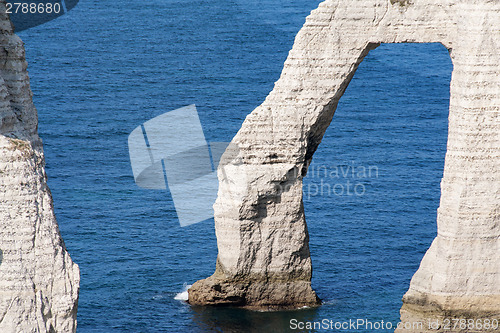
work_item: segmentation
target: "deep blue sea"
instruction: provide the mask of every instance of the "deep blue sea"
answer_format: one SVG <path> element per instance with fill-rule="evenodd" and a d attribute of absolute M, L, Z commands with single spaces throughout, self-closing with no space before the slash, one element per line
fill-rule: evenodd
<path fill-rule="evenodd" d="M 341 100 L 332 123 L 315 155 L 309 176 L 305 180 L 305 206 L 314 271 L 312 285 L 325 304 L 317 309 L 264 313 L 237 309 L 193 308 L 173 298 L 188 284 L 212 274 L 217 254 L 213 220 L 180 228 L 169 191 L 142 190 L 134 182 L 128 152 L 127 137 L 134 128 L 157 115 L 190 104 L 196 103 L 207 141 L 229 141 L 236 133 L 245 117 L 264 100 L 279 77 L 283 63 L 305 18 L 319 4 L 318 0 L 193 0 L 109 1 L 81 0 L 77 7 L 64 16 L 43 25 L 20 33 L 25 43 L 34 99 L 39 115 L 39 131 L 44 143 L 48 176 L 61 233 L 70 254 L 82 271 L 77 332 L 290 332 L 290 318 L 304 321 L 361 319 L 397 322 L 402 298 L 421 259 L 436 233 L 436 217 L 446 144 L 450 78 L 452 67 L 447 50 L 440 44 L 382 45 L 366 57 Z"/>

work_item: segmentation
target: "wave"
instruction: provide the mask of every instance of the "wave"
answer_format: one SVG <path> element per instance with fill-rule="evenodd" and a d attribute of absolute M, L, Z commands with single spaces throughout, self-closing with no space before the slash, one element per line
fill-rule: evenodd
<path fill-rule="evenodd" d="M 189 284 L 185 283 L 183 285 L 183 289 L 179 294 L 178 292 L 174 298 L 174 299 L 180 301 L 187 301 L 188 299 L 188 289 L 193 285 L 187 285 Z"/>

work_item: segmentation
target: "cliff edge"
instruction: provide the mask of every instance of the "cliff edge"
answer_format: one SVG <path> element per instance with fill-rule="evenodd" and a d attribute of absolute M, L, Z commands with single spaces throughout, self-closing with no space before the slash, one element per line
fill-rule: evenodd
<path fill-rule="evenodd" d="M 75 332 L 79 284 L 79 268 L 70 258 L 60 234 L 53 210 L 51 193 L 47 187 L 42 144 L 37 132 L 37 114 L 32 98 L 23 43 L 13 32 L 13 28 L 6 11 L 5 0 L 0 0 L 0 7 L 0 332 Z"/>

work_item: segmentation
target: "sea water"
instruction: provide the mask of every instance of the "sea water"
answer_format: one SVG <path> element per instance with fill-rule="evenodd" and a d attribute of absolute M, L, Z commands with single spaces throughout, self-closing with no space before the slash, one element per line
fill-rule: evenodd
<path fill-rule="evenodd" d="M 311 10 L 320 2 L 313 0 L 237 0 L 191 1 L 169 0 L 134 1 L 118 0 L 110 1 L 82 0 L 70 13 L 48 23 L 19 33 L 25 44 L 34 99 L 39 115 L 39 132 L 44 142 L 49 186 L 52 191 L 57 219 L 68 251 L 81 270 L 81 284 L 78 314 L 78 332 L 283 332 L 308 330 L 290 329 L 292 323 L 330 320 L 334 323 L 359 319 L 397 323 L 403 294 L 436 232 L 436 217 L 446 144 L 451 62 L 446 49 L 441 44 L 414 44 L 382 45 L 366 57 L 341 100 L 336 113 L 313 160 L 312 171 L 304 183 L 304 200 L 314 272 L 312 285 L 324 303 L 320 308 L 278 312 L 259 312 L 227 308 L 193 308 L 183 302 L 187 285 L 213 274 L 217 252 L 213 220 L 180 228 L 169 191 L 144 190 L 135 186 L 127 148 L 127 135 L 142 123 L 165 112 L 193 103 L 197 106 L 207 141 L 230 141 L 247 115 L 264 100 L 278 78 L 295 36 Z"/>

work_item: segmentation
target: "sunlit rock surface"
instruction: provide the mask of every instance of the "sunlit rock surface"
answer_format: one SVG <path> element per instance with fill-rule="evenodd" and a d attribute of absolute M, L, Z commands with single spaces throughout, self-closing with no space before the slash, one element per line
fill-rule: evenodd
<path fill-rule="evenodd" d="M 214 275 L 195 283 L 189 291 L 189 303 L 198 305 L 227 304 L 255 307 L 295 307 L 318 304 L 318 300 L 310 285 L 311 269 L 307 231 L 302 202 L 302 178 L 332 118 L 339 100 L 364 56 L 381 43 L 441 43 L 448 48 L 454 67 L 451 83 L 448 144 L 438 218 L 438 234 L 413 278 L 401 312 L 403 320 L 410 322 L 430 317 L 449 318 L 499 318 L 500 311 L 500 47 L 500 3 L 496 1 L 396 0 L 327 0 L 311 13 L 298 35 L 286 61 L 280 78 L 266 100 L 248 116 L 233 141 L 241 150 L 238 158 L 219 170 L 220 187 L 215 207 L 215 220 L 219 254 Z"/>
<path fill-rule="evenodd" d="M 0 332 L 38 332 L 75 332 L 79 282 L 79 268 L 72 261 L 61 238 L 53 210 L 51 195 L 46 183 L 42 143 L 37 133 L 37 113 L 33 104 L 22 41 L 12 33 L 12 27 L 7 14 L 0 14 Z M 0 1 L 0 13 L 5 13 L 5 1 Z"/>

